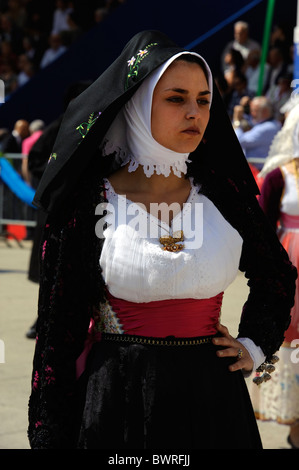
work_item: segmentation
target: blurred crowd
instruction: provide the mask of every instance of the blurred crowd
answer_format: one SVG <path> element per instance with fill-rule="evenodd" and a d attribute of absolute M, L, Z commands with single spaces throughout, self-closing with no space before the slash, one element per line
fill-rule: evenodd
<path fill-rule="evenodd" d="M 244 152 L 255 176 L 261 171 L 274 137 L 281 128 L 284 122 L 286 114 L 292 104 L 293 89 L 294 59 L 293 31 L 289 24 L 274 25 L 269 40 L 268 50 L 263 51 L 260 43 L 251 37 L 249 23 L 239 21 L 234 24 L 233 37 L 225 47 L 221 55 L 220 72 L 216 78 L 216 82 L 225 103 L 230 118 Z M 266 53 L 266 61 L 262 60 L 262 52 Z M 257 183 L 261 186 L 262 180 L 257 179 Z"/>
<path fill-rule="evenodd" d="M 224 102 L 240 143 L 255 175 L 261 170 L 273 139 L 283 124 L 285 117 L 285 111 L 289 105 L 293 90 L 292 85 L 294 64 L 292 28 L 288 25 L 274 25 L 270 37 L 266 62 L 261 64 L 262 46 L 256 39 L 251 37 L 249 24 L 239 20 L 232 27 L 232 38 L 219 54 L 219 65 L 215 80 Z M 86 9 L 79 1 L 55 0 L 43 3 L 33 0 L 0 0 L 0 78 L 5 81 L 6 95 L 24 84 L 40 68 L 45 67 L 61 54 L 85 31 L 104 20 L 107 14 L 126 0 L 93 0 Z M 0 151 L 7 153 L 22 153 L 25 159 L 18 169 L 24 178 L 30 185 L 30 175 L 27 168 L 28 144 L 33 145 L 39 133 L 43 132 L 43 125 L 37 117 L 37 122 L 30 123 L 16 118 L 14 130 L 0 129 Z"/>
<path fill-rule="evenodd" d="M 63 0 L 52 0 L 44 2 L 37 0 L 0 0 L 0 79 L 4 81 L 6 98 L 19 87 L 23 85 L 41 68 L 45 67 L 67 50 L 70 45 L 80 37 L 80 35 L 100 22 L 114 9 L 125 0 L 92 0 L 86 4 L 78 0 L 71 1 Z"/>
<path fill-rule="evenodd" d="M 239 104 L 248 106 L 248 98 L 252 98 L 258 94 L 266 96 L 273 107 L 274 116 L 279 120 L 283 119 L 280 109 L 284 103 L 288 100 L 291 94 L 291 83 L 293 79 L 294 57 L 294 49 L 292 33 L 292 28 L 288 25 L 275 25 L 270 36 L 267 58 L 262 71 L 262 77 L 260 77 L 262 48 L 260 44 L 255 40 L 250 37 L 250 29 L 248 23 L 240 21 L 234 24 L 234 38 L 226 45 L 221 56 L 221 71 L 216 78 L 217 84 L 221 92 L 226 103 L 229 115 L 234 121 L 234 107 Z"/>

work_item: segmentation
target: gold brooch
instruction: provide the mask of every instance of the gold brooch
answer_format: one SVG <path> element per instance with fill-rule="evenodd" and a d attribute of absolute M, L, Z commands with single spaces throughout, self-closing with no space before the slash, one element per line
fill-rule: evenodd
<path fill-rule="evenodd" d="M 161 249 L 172 252 L 177 252 L 181 251 L 184 247 L 184 244 L 178 243 L 183 241 L 184 239 L 184 235 L 182 230 L 179 231 L 175 232 L 174 231 L 173 236 L 167 235 L 169 236 L 162 236 L 158 239 L 163 246 L 164 247 Z"/>

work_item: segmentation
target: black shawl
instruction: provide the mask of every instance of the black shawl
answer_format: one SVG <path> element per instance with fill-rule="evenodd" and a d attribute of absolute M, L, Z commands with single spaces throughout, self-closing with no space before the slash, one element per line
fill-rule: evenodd
<path fill-rule="evenodd" d="M 37 338 L 32 377 L 32 391 L 29 404 L 29 438 L 32 448 L 75 448 L 84 398 L 84 375 L 76 381 L 75 364 L 84 346 L 90 320 L 104 297 L 104 287 L 99 265 L 102 242 L 95 234 L 96 217 L 94 208 L 105 199 L 102 194 L 102 180 L 117 168 L 118 163 L 115 154 L 101 159 L 99 145 L 121 106 L 126 102 L 149 73 L 174 54 L 183 50 L 161 33 L 149 31 L 136 35 L 127 45 L 119 57 L 90 87 L 71 103 L 66 113 L 46 169 L 35 197 L 35 204 L 48 214 L 41 249 L 41 275 L 38 311 Z M 250 294 L 244 306 L 239 327 L 239 336 L 250 338 L 261 347 L 268 358 L 280 347 L 290 320 L 290 310 L 293 304 L 296 272 L 256 200 L 258 190 L 227 115 L 219 93 L 215 86 L 209 124 L 205 133 L 205 139 L 191 156 L 189 173 L 201 186 L 201 191 L 211 199 L 225 217 L 238 231 L 244 240 L 240 268 L 249 280 Z M 141 50 L 147 51 L 134 69 L 127 62 Z"/>

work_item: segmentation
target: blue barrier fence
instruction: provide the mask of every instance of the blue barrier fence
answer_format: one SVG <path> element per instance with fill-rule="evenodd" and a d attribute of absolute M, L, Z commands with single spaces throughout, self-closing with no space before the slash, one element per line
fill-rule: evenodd
<path fill-rule="evenodd" d="M 15 160 L 13 159 L 19 160 L 23 158 L 23 154 L 5 154 L 5 156 L 0 157 L 0 236 L 5 232 L 4 227 L 8 225 L 20 225 L 28 227 L 36 227 L 36 222 L 32 216 L 34 206 L 31 204 L 35 193 L 34 189 L 30 187 L 13 167 L 10 161 Z M 5 211 L 4 203 L 5 205 L 5 191 L 7 191 L 18 199 L 22 204 L 22 214 L 26 216 L 21 219 L 16 218 L 11 214 L 9 213 L 4 216 Z M 30 216 L 30 211 L 31 213 L 31 219 Z"/>
<path fill-rule="evenodd" d="M 15 195 L 29 206 L 33 207 L 32 202 L 35 192 L 22 178 L 15 170 L 7 158 L 22 158 L 19 154 L 8 154 L 6 159 L 5 157 L 0 157 L 0 178 L 10 189 Z"/>

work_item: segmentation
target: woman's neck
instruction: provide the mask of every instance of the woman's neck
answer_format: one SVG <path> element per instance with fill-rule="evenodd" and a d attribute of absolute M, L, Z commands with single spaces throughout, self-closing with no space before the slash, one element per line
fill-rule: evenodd
<path fill-rule="evenodd" d="M 147 177 L 144 172 L 142 166 L 140 166 L 133 172 L 128 172 L 128 165 L 126 165 L 109 177 L 109 179 L 116 192 L 128 194 L 129 193 L 146 193 L 159 196 L 168 193 L 172 193 L 186 188 L 190 188 L 190 181 L 183 176 L 180 178 L 175 175 L 171 172 L 169 176 L 153 174 L 151 177 Z"/>

